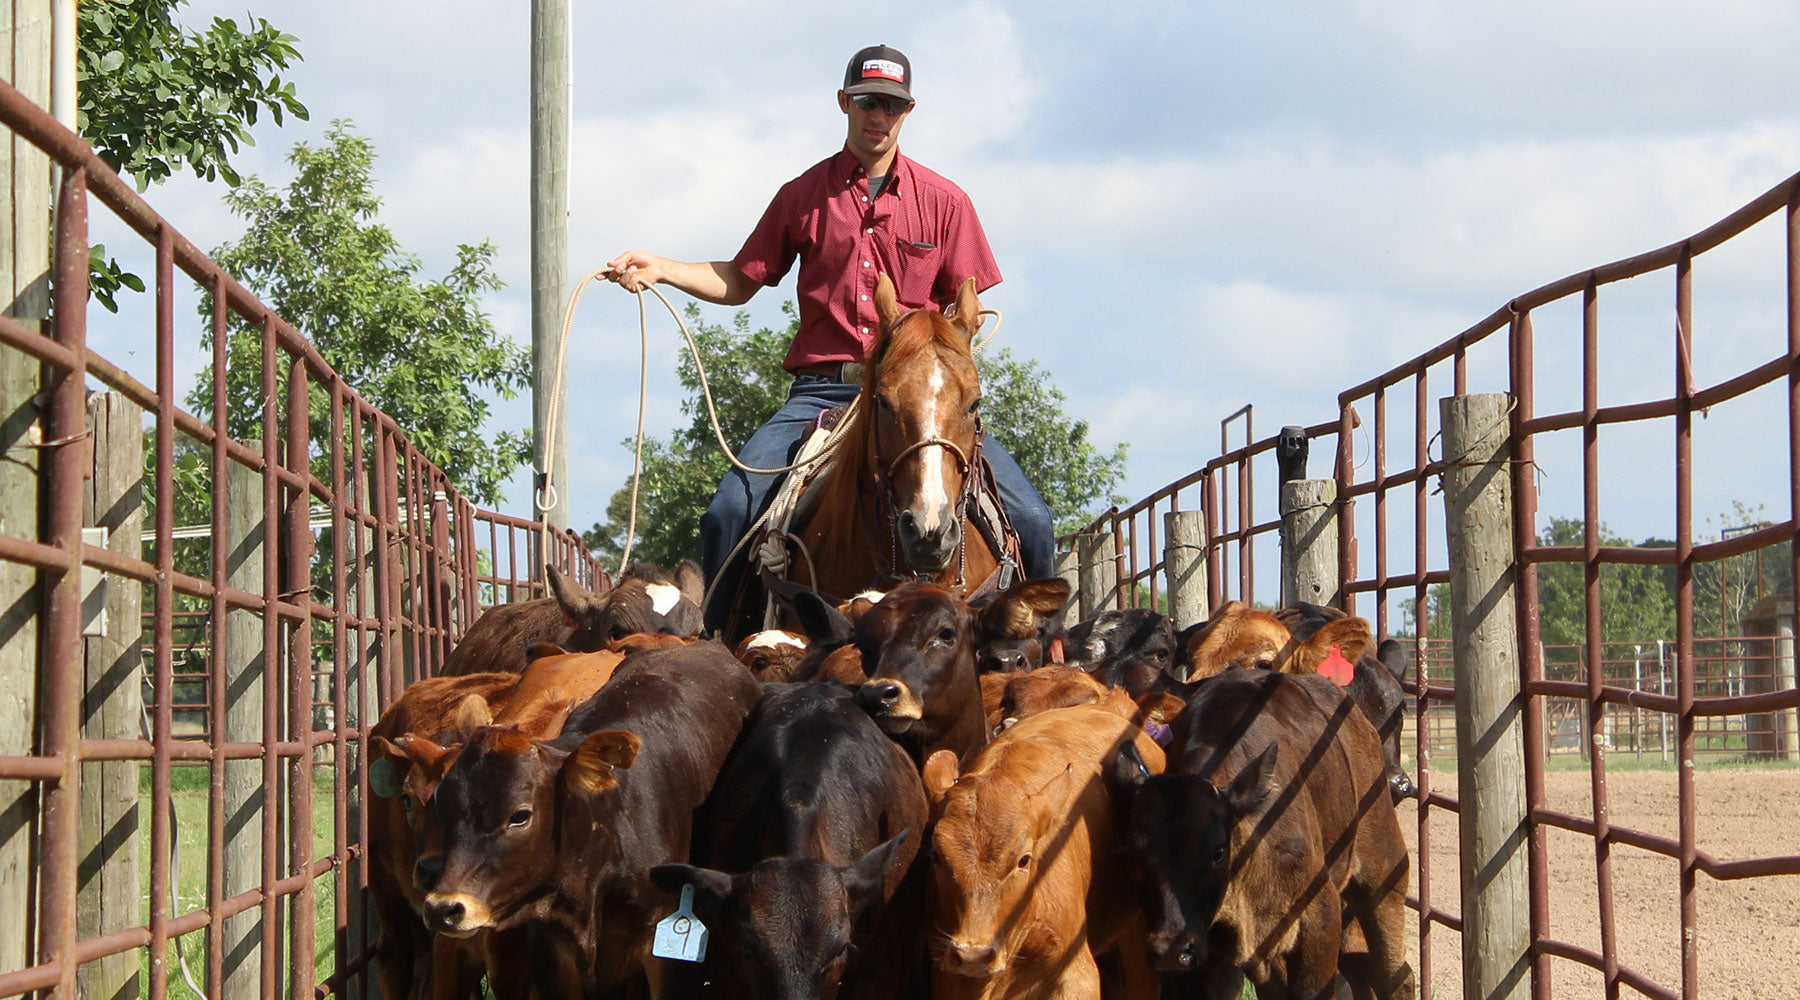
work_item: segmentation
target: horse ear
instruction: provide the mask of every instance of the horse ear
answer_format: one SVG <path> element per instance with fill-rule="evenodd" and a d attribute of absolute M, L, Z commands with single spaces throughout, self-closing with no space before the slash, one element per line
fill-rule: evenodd
<path fill-rule="evenodd" d="M 981 327 L 981 306 L 977 294 L 976 279 L 971 275 L 960 287 L 955 304 L 955 322 L 972 341 Z"/>
<path fill-rule="evenodd" d="M 875 296 L 875 303 L 880 323 L 884 328 L 892 325 L 902 312 L 897 299 L 897 295 L 892 281 L 888 275 L 884 273 L 879 276 Z"/>

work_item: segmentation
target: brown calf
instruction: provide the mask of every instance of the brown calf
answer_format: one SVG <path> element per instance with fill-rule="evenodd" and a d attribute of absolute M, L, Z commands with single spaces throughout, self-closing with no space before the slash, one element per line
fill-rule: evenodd
<path fill-rule="evenodd" d="M 540 996 L 603 995 L 648 972 L 654 993 L 669 970 L 648 955 L 654 924 L 671 909 L 648 877 L 653 865 L 688 861 L 694 812 L 705 799 L 761 687 L 745 668 L 718 643 L 705 642 L 629 655 L 602 689 L 572 713 L 556 740 L 537 741 L 504 726 L 477 729 L 437 788 L 434 804 L 443 832 L 443 854 L 422 909 L 427 925 L 439 932 L 465 937 L 481 930 L 527 927 L 544 948 L 534 950 L 529 972 Z"/>
<path fill-rule="evenodd" d="M 1386 785 L 1378 740 L 1370 724 L 1334 683 L 1316 675 L 1233 669 L 1202 684 L 1175 725 L 1166 774 L 1155 776 L 1131 746 L 1120 749 L 1107 776 L 1128 817 L 1124 844 L 1149 924 L 1151 951 L 1160 969 L 1192 973 L 1210 987 L 1229 986 L 1238 969 L 1254 981 L 1260 997 L 1321 998 L 1335 995 L 1347 921 L 1354 921 L 1368 945 L 1367 961 L 1341 968 L 1356 996 L 1411 997 L 1414 987 L 1404 942 L 1408 857 Z"/>
<path fill-rule="evenodd" d="M 481 959 L 473 949 L 456 942 L 435 942 L 416 914 L 424 894 L 417 889 L 412 876 L 419 852 L 419 832 L 414 827 L 415 818 L 423 814 L 449 757 L 442 750 L 416 758 L 406 749 L 408 733 L 426 734 L 425 740 L 459 728 L 459 718 L 486 717 L 492 705 L 504 705 L 519 679 L 515 674 L 482 673 L 453 677 L 427 678 L 416 683 L 394 702 L 371 730 L 368 811 L 370 847 L 369 883 L 372 906 L 381 925 L 377 948 L 381 993 L 390 1000 L 433 995 L 434 982 L 459 979 Z"/>
<path fill-rule="evenodd" d="M 924 582 L 903 583 L 854 623 L 852 638 L 870 678 L 860 692 L 866 709 L 921 762 L 938 749 L 954 749 L 961 760 L 971 760 L 989 738 L 975 667 L 975 649 L 986 637 L 1006 634 L 1022 622 L 1032 622 L 1048 608 L 1060 608 L 1067 598 L 1068 584 L 1060 580 L 1026 581 L 1006 590 L 978 612 L 949 590 Z"/>
<path fill-rule="evenodd" d="M 966 774 L 959 775 L 955 754 L 940 751 L 928 760 L 923 776 L 936 818 L 928 932 L 934 942 L 933 995 L 938 1000 L 969 998 L 1092 998 L 1100 996 L 1099 954 L 1116 950 L 1125 975 L 1123 997 L 1155 999 L 1160 987 L 1145 955 L 1143 916 L 1130 892 L 1117 847 L 1118 815 L 1101 773 L 1123 746 L 1130 746 L 1150 771 L 1161 772 L 1163 753 L 1135 724 L 1102 706 L 1079 706 L 1053 710 L 1018 722 L 983 751 Z"/>
<path fill-rule="evenodd" d="M 697 635 L 700 625 L 698 605 L 703 586 L 697 566 L 684 561 L 673 574 L 649 564 L 636 564 L 627 570 L 615 586 L 597 593 L 588 591 L 553 567 L 546 567 L 546 578 L 552 596 L 491 608 L 480 616 L 449 654 L 441 673 L 451 675 L 481 671 L 521 672 L 530 661 L 529 649 L 546 642 L 577 652 L 616 648 L 621 640 L 636 633 L 663 633 L 685 637 Z"/>

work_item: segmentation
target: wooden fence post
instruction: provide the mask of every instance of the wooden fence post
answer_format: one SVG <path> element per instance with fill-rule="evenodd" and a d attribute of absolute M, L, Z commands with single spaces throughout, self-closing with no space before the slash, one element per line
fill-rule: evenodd
<path fill-rule="evenodd" d="M 1170 616 L 1178 630 L 1206 620 L 1210 615 L 1205 535 L 1205 514 L 1203 510 L 1168 511 L 1164 515 L 1165 538 L 1164 561 Z"/>
<path fill-rule="evenodd" d="M 139 764 L 134 761 L 85 762 L 80 787 L 81 832 L 76 931 L 83 940 L 140 925 L 143 890 L 139 881 Z M 83 737 L 96 739 L 139 739 L 143 720 L 142 585 L 128 578 L 111 576 L 90 594 L 84 582 L 84 632 Z M 89 427 L 94 439 L 92 474 L 87 484 L 84 524 L 106 531 L 106 549 L 136 559 L 142 551 L 144 442 L 142 409 L 116 391 L 91 395 L 87 405 Z M 83 965 L 77 973 L 79 995 L 110 1000 L 137 996 L 138 953 L 129 951 Z M 87 570 L 90 580 L 101 575 Z"/>
<path fill-rule="evenodd" d="M 1334 607 L 1340 606 L 1342 583 L 1340 577 L 1337 486 L 1334 480 L 1291 480 L 1280 487 L 1282 559 L 1282 605 L 1291 607 L 1299 601 Z"/>
<path fill-rule="evenodd" d="M 1068 583 L 1070 590 L 1070 597 L 1051 623 L 1058 629 L 1071 623 L 1066 620 L 1070 610 L 1078 607 L 1081 583 L 1078 553 L 1072 548 L 1057 552 L 1055 564 L 1056 576 Z"/>
<path fill-rule="evenodd" d="M 279 692 L 265 692 L 263 660 L 275 651 L 264 650 L 261 617 L 254 609 L 234 608 L 227 612 L 227 649 L 213 654 L 223 657 L 226 682 L 225 738 L 227 742 L 262 742 L 264 697 Z M 263 781 L 261 760 L 252 758 L 226 762 L 224 872 L 224 898 L 260 887 L 262 880 Z M 235 461 L 225 463 L 230 501 L 226 522 L 227 584 L 255 595 L 263 590 L 263 547 L 271 542 L 263 517 L 261 474 Z M 256 996 L 261 988 L 261 909 L 254 907 L 226 919 L 224 927 L 223 980 L 225 996 Z M 243 441 L 250 450 L 261 452 L 260 441 Z"/>
<path fill-rule="evenodd" d="M 1463 928 L 1463 997 L 1484 1000 L 1527 997 L 1532 987 L 1527 854 L 1528 832 L 1524 781 L 1523 710 L 1516 593 L 1521 568 L 1513 548 L 1513 502 L 1508 458 L 1508 397 L 1502 393 L 1445 397 L 1440 404 L 1446 464 L 1442 476 L 1448 533 L 1454 631 L 1456 731 L 1461 806 L 1459 818 Z"/>
<path fill-rule="evenodd" d="M 52 169 L 50 158 L 21 136 L 7 132 L 0 136 L 0 156 L 7 181 L 0 189 L 0 311 L 17 321 L 47 332 L 50 301 Z M 0 533 L 32 541 L 40 540 L 41 483 L 39 407 L 33 397 L 42 390 L 41 363 L 20 351 L 0 348 L 0 491 Z M 28 565 L 0 561 L 0 755 L 29 755 L 36 749 L 40 591 L 38 570 Z M 32 861 L 40 799 L 38 784 L 24 781 L 0 781 L 0 970 L 24 969 L 35 962 L 35 943 L 30 936 L 35 906 Z M 0 47 L 4 78 L 40 107 L 49 107 L 51 0 L 12 0 L 0 24 L 8 33 L 8 44 Z"/>
<path fill-rule="evenodd" d="M 1080 583 L 1078 607 L 1081 620 L 1089 619 L 1103 610 L 1115 607 L 1117 599 L 1118 578 L 1115 541 L 1111 530 L 1100 533 L 1077 535 L 1076 540 Z"/>
<path fill-rule="evenodd" d="M 21 756 L 35 752 L 37 742 L 39 617 L 41 602 L 38 571 L 30 565 L 0 561 L 0 755 Z M 40 537 L 40 450 L 33 445 L 41 438 L 40 410 L 33 398 L 40 388 L 40 362 L 19 351 L 0 347 L 0 446 L 6 459 L 0 462 L 0 533 L 35 541 Z M 23 969 L 34 963 L 35 947 L 30 935 L 34 905 L 33 851 L 40 799 L 37 783 L 25 781 L 0 781 L 0 969 Z"/>

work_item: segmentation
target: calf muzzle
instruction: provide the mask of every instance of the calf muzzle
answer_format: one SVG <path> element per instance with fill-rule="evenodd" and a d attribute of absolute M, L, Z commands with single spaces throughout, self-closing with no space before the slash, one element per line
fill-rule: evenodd
<path fill-rule="evenodd" d="M 1158 970 L 1166 972 L 1183 972 L 1198 968 L 1206 957 L 1206 950 L 1203 942 L 1190 932 L 1184 931 L 1176 934 L 1153 934 L 1148 942 L 1153 962 Z"/>
<path fill-rule="evenodd" d="M 489 921 L 486 907 L 472 897 L 459 893 L 432 893 L 425 898 L 421 910 L 421 916 L 428 930 L 454 937 L 466 937 L 486 927 Z"/>
<path fill-rule="evenodd" d="M 944 962 L 946 970 L 969 978 L 987 978 L 995 975 L 1004 969 L 998 950 L 991 945 L 960 944 L 952 942 L 945 951 Z"/>

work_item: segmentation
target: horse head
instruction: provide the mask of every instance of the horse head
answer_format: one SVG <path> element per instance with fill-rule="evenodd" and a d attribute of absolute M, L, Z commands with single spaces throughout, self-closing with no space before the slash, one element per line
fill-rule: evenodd
<path fill-rule="evenodd" d="M 903 564 L 916 573 L 941 574 L 956 564 L 963 541 L 963 518 L 978 448 L 981 389 L 971 344 L 980 322 L 980 306 L 973 277 L 961 286 L 952 318 L 934 309 L 901 310 L 892 282 L 884 274 L 878 281 L 875 302 L 879 319 L 878 333 L 868 355 L 862 390 L 866 412 L 868 444 L 892 528 L 896 570 Z"/>

